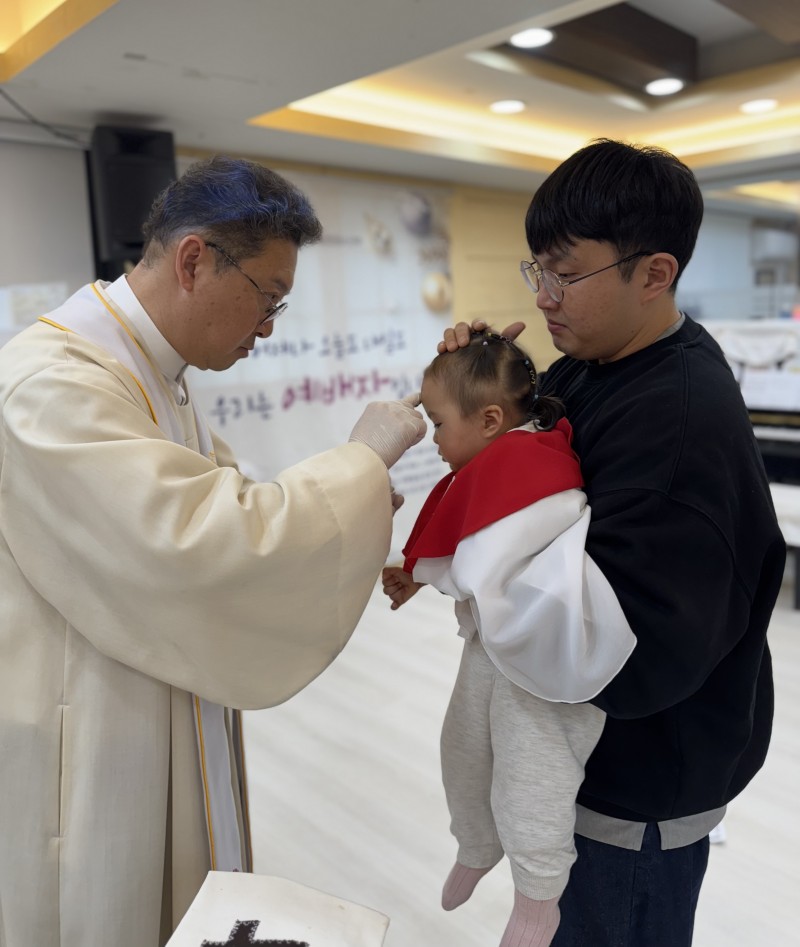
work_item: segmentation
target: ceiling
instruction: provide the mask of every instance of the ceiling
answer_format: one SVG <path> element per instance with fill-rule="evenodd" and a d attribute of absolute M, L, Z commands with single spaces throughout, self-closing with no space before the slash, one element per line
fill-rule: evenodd
<path fill-rule="evenodd" d="M 743 201 L 770 214 L 798 216 L 800 206 L 800 4 L 787 0 L 635 0 L 627 5 L 600 0 L 314 0 L 224 0 L 66 0 L 38 24 L 30 7 L 56 8 L 60 0 L 3 0 L 4 8 L 14 10 L 21 39 L 0 21 L 0 88 L 18 104 L 0 97 L 0 136 L 22 140 L 54 140 L 31 117 L 85 143 L 97 123 L 172 130 L 178 149 L 233 152 L 283 162 L 330 166 L 530 192 L 558 162 L 595 136 L 663 144 L 688 162 L 719 203 Z M 640 78 L 682 69 L 688 84 L 679 94 L 659 99 L 640 91 Z M 506 44 L 511 34 L 529 27 L 549 27 L 557 36 L 552 46 L 522 54 Z M 494 115 L 487 107 L 497 99 L 520 99 L 527 107 L 517 115 Z M 738 109 L 746 100 L 777 99 L 777 107 L 767 114 L 743 115 Z"/>

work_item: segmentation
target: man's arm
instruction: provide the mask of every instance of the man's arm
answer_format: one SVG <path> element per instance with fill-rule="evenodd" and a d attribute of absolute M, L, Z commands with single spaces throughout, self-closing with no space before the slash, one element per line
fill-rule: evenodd
<path fill-rule="evenodd" d="M 759 609 L 766 608 L 738 572 L 734 554 L 716 526 L 701 512 L 654 491 L 624 490 L 592 498 L 592 518 L 585 547 L 613 588 L 637 640 L 637 646 L 623 668 L 593 703 L 614 717 L 633 718 L 651 715 L 681 702 L 699 690 L 716 668 L 739 646 Z M 777 543 L 764 561 L 764 570 L 773 569 L 782 553 Z M 761 620 L 768 621 L 768 610 Z"/>

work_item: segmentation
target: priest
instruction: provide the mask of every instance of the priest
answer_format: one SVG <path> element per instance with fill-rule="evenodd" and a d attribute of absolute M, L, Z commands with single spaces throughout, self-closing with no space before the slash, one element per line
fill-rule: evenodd
<path fill-rule="evenodd" d="M 387 470 L 425 431 L 412 399 L 368 405 L 347 443 L 283 471 L 270 483 L 255 483 L 239 472 L 229 447 L 211 430 L 193 400 L 184 376 L 187 365 L 222 371 L 250 354 L 257 339 L 269 337 L 293 282 L 298 249 L 320 237 L 321 227 L 305 196 L 282 177 L 253 162 L 216 158 L 194 165 L 156 200 L 146 225 L 143 258 L 127 277 L 88 285 L 0 350 L 0 942 L 11 947 L 155 947 L 166 942 L 210 869 L 247 871 L 251 864 L 240 710 L 276 705 L 306 686 L 339 654 L 357 624 L 388 552 L 394 499 Z"/>

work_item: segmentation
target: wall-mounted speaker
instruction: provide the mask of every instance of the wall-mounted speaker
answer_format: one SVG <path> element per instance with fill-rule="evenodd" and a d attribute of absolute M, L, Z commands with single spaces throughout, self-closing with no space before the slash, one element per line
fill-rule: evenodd
<path fill-rule="evenodd" d="M 92 134 L 88 160 L 89 185 L 96 265 L 100 276 L 107 278 L 115 277 L 140 259 L 143 245 L 142 225 L 156 196 L 177 177 L 173 135 L 169 132 L 129 127 L 96 126 Z"/>

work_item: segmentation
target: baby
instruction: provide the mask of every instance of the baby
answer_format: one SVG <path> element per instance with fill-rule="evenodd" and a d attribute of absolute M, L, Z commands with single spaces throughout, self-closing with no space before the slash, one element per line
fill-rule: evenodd
<path fill-rule="evenodd" d="M 507 854 L 515 887 L 515 902 L 500 947 L 548 947 L 559 924 L 558 902 L 576 856 L 573 838 L 575 802 L 586 762 L 603 729 L 605 714 L 588 702 L 617 674 L 636 642 L 612 590 L 584 548 L 589 516 L 578 460 L 570 446 L 571 430 L 559 401 L 539 394 L 535 369 L 528 355 L 507 338 L 485 331 L 474 334 L 470 346 L 438 355 L 424 372 L 420 401 L 434 426 L 434 441 L 451 472 L 430 492 L 404 549 L 405 567 L 385 567 L 382 586 L 396 610 L 426 583 L 453 597 L 464 652 L 441 736 L 442 773 L 453 833 L 458 843 L 457 861 L 445 883 L 441 903 L 448 911 L 467 901 L 480 878 Z"/>

